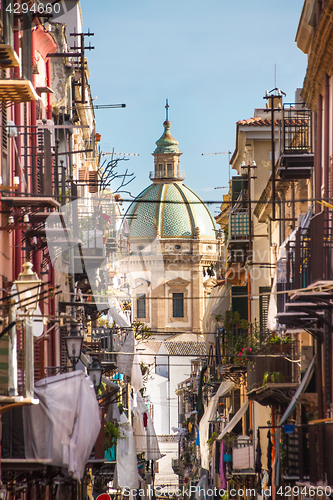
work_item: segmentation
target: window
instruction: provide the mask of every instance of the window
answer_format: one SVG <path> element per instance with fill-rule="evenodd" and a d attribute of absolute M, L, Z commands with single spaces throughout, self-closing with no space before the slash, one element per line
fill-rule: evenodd
<path fill-rule="evenodd" d="M 173 313 L 173 317 L 179 318 L 183 318 L 184 316 L 184 294 L 182 293 L 173 293 L 172 296 Z"/>
<path fill-rule="evenodd" d="M 137 318 L 146 318 L 146 295 L 144 294 L 140 295 L 139 295 L 137 299 Z"/>
<path fill-rule="evenodd" d="M 172 177 L 173 176 L 172 165 L 173 164 L 167 164 L 167 175 L 168 177 Z"/>
<path fill-rule="evenodd" d="M 163 164 L 158 164 L 158 177 L 163 177 Z"/>

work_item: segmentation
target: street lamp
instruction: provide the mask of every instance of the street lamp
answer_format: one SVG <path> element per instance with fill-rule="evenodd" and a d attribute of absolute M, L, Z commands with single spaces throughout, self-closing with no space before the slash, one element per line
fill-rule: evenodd
<path fill-rule="evenodd" d="M 19 298 L 19 308 L 24 310 L 28 310 L 29 313 L 33 312 L 37 307 L 40 295 L 42 280 L 39 279 L 37 273 L 32 271 L 33 263 L 27 262 L 22 265 L 24 271 L 19 274 L 18 279 L 13 283 L 16 285 Z"/>
<path fill-rule="evenodd" d="M 80 331 L 80 324 L 74 324 L 71 330 L 71 335 L 64 337 L 65 342 L 66 344 L 67 354 L 72 364 L 73 371 L 75 371 L 76 365 L 81 355 L 82 345 L 84 337 L 78 334 Z"/>
<path fill-rule="evenodd" d="M 100 386 L 102 377 L 102 368 L 99 363 L 97 359 L 98 358 L 94 358 L 91 364 L 88 369 L 88 373 L 96 389 Z"/>
<path fill-rule="evenodd" d="M 26 367 L 25 378 L 25 387 L 26 397 L 30 397 L 33 398 L 34 384 L 34 355 L 33 328 L 32 315 L 37 307 L 39 300 L 42 281 L 38 277 L 37 273 L 32 271 L 33 263 L 27 262 L 22 265 L 24 271 L 19 274 L 18 279 L 14 283 L 17 289 L 19 300 L 19 308 L 27 312 L 24 323 L 25 325 L 25 363 Z M 16 390 L 14 385 L 14 387 L 14 393 Z M 11 340 L 14 344 L 14 339 Z M 14 332 L 13 335 L 17 335 Z"/>

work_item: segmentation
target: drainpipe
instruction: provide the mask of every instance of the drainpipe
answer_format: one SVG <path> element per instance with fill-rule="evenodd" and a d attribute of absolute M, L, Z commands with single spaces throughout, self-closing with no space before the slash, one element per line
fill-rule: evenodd
<path fill-rule="evenodd" d="M 16 147 L 17 148 L 13 147 L 12 152 L 12 165 L 10 165 L 10 170 L 12 175 L 18 176 L 20 180 L 19 185 L 19 190 L 21 190 L 23 186 L 21 182 L 20 162 L 21 148 L 21 140 L 19 134 L 17 138 L 13 136 L 12 141 L 16 141 Z M 14 259 L 15 279 L 21 271 L 21 231 L 15 230 L 13 235 L 14 245 Z M 20 126 L 21 124 L 21 120 L 20 103 L 16 103 L 14 107 L 14 117 L 15 125 Z M 14 49 L 19 55 L 20 45 L 19 31 L 14 31 Z M 15 78 L 20 78 L 20 67 L 16 67 L 14 70 L 14 74 Z M 18 128 L 18 133 L 20 133 L 21 129 L 22 128 Z"/>
<path fill-rule="evenodd" d="M 31 184 L 32 184 L 30 193 L 37 194 L 36 171 L 37 160 L 36 157 L 36 128 L 31 128 L 31 140 L 32 154 L 31 159 L 32 157 L 31 164 Z M 30 123 L 31 127 L 36 127 L 36 101 L 31 101 L 31 110 Z M 35 55 L 36 51 L 34 31 L 32 34 L 32 66 L 34 67 L 37 63 Z M 36 77 L 33 73 L 32 79 L 32 83 L 34 88 L 36 87 Z"/>
<path fill-rule="evenodd" d="M 328 202 L 329 192 L 329 132 L 330 128 L 329 123 L 329 109 L 330 105 L 329 90 L 330 85 L 329 84 L 329 76 L 325 73 L 324 82 L 324 176 L 323 180 L 324 186 L 324 197 Z"/>
<path fill-rule="evenodd" d="M 314 177 L 315 191 L 315 199 L 321 199 L 322 171 L 321 173 L 322 161 L 322 97 L 319 93 L 317 100 L 317 131 L 315 143 L 315 173 Z M 315 213 L 319 213 L 321 211 L 321 207 L 319 203 L 314 203 L 315 207 Z"/>
<path fill-rule="evenodd" d="M 169 434 L 171 434 L 171 405 L 170 400 L 171 402 L 170 395 L 170 357 L 169 355 L 167 356 L 168 362 L 168 411 L 168 418 L 169 422 L 168 424 L 169 430 Z"/>
<path fill-rule="evenodd" d="M 293 181 L 291 183 L 291 222 L 290 227 L 291 225 L 291 230 L 294 230 L 296 224 L 295 223 L 295 201 L 295 185 Z"/>
<path fill-rule="evenodd" d="M 51 65 L 50 58 L 48 58 L 46 62 L 46 78 L 47 86 L 50 87 L 51 87 Z M 50 120 L 52 120 L 52 115 L 51 98 L 51 94 L 49 93 L 47 93 L 47 118 Z"/>

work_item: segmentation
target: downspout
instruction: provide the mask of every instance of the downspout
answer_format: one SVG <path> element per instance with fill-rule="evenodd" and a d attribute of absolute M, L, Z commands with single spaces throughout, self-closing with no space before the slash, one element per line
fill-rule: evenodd
<path fill-rule="evenodd" d="M 36 112 L 36 101 L 31 101 L 31 115 L 30 119 L 31 131 L 31 144 L 32 152 L 31 159 L 32 157 L 31 164 L 31 194 L 37 194 L 36 171 L 37 162 L 36 159 L 36 134 L 35 136 L 36 130 L 36 121 L 37 117 Z M 37 63 L 35 55 L 36 52 L 34 30 L 32 33 L 32 67 L 36 66 Z M 33 73 L 32 79 L 32 83 L 34 88 L 36 87 L 36 77 Z"/>
<path fill-rule="evenodd" d="M 291 225 L 291 230 L 295 230 L 294 229 L 296 225 L 294 218 L 295 220 L 295 185 L 293 181 L 291 183 L 291 222 L 290 227 Z"/>
<path fill-rule="evenodd" d="M 12 165 L 10 165 L 10 170 L 12 175 L 18 176 L 20 179 L 19 186 L 19 190 L 22 190 L 21 175 L 19 162 L 20 160 L 19 156 L 21 153 L 21 142 L 19 134 L 18 137 L 13 137 L 11 141 L 16 141 L 16 149 L 14 146 L 12 149 Z M 13 238 L 14 242 L 14 267 L 15 279 L 21 271 L 21 230 L 15 230 Z M 20 108 L 21 104 L 17 103 L 14 107 L 14 121 L 16 126 L 18 126 L 18 131 L 20 134 L 21 128 L 19 127 L 21 124 L 21 112 Z M 14 31 L 14 49 L 19 55 L 20 45 L 19 31 Z M 20 67 L 16 67 L 14 70 L 14 74 L 15 78 L 20 78 Z M 12 179 L 9 180 L 12 182 Z"/>
<path fill-rule="evenodd" d="M 170 357 L 169 355 L 167 356 L 168 362 L 168 411 L 168 419 L 169 421 L 168 425 L 169 429 L 169 434 L 171 434 L 171 408 L 170 389 Z"/>
<path fill-rule="evenodd" d="M 329 109 L 330 105 L 329 90 L 329 76 L 325 73 L 324 82 L 324 141 L 324 180 L 323 178 L 324 184 L 324 197 L 326 201 L 328 201 L 329 191 L 329 129 L 330 131 L 329 122 Z"/>
<path fill-rule="evenodd" d="M 46 62 L 46 79 L 47 87 L 51 88 L 51 62 L 49 57 Z M 47 93 L 47 118 L 48 120 L 52 120 L 52 115 L 51 98 L 51 94 L 49 93 Z"/>
<path fill-rule="evenodd" d="M 321 197 L 321 190 L 322 180 L 321 175 L 322 153 L 322 97 L 319 93 L 317 101 L 317 133 L 315 143 L 315 173 L 314 177 L 315 191 L 315 199 L 320 201 Z M 321 211 L 321 207 L 319 203 L 315 203 L 315 213 L 319 213 Z"/>

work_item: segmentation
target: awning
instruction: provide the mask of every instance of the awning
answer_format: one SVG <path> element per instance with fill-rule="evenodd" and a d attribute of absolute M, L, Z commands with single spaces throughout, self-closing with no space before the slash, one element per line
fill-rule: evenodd
<path fill-rule="evenodd" d="M 220 434 L 217 439 L 218 441 L 222 440 L 224 436 L 228 433 L 232 431 L 235 426 L 247 411 L 249 403 L 247 399 L 246 401 L 238 411 L 227 425 Z"/>
<path fill-rule="evenodd" d="M 209 470 L 209 450 L 208 446 L 207 441 L 209 437 L 209 423 L 215 415 L 218 402 L 219 398 L 226 395 L 234 388 L 235 384 L 232 382 L 223 381 L 220 385 L 217 392 L 211 399 L 199 424 L 200 449 L 201 459 L 201 468 Z"/>
<path fill-rule="evenodd" d="M 290 403 L 285 412 L 281 418 L 278 425 L 280 426 L 286 421 L 290 414 L 293 410 L 296 404 L 298 398 L 306 389 L 307 388 L 313 374 L 315 365 L 315 358 L 313 358 L 306 372 L 305 373 L 303 378 Z"/>

